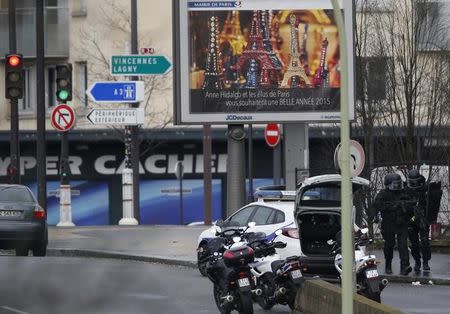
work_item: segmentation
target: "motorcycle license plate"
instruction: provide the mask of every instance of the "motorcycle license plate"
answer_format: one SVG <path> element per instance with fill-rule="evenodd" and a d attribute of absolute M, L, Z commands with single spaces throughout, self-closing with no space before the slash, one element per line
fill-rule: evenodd
<path fill-rule="evenodd" d="M 295 271 L 291 271 L 290 274 L 292 278 L 293 280 L 294 278 L 294 280 L 302 277 L 302 274 L 300 270 L 293 270 Z"/>
<path fill-rule="evenodd" d="M 378 277 L 378 271 L 375 269 L 371 270 L 367 270 L 366 273 L 366 277 L 369 279 Z"/>
<path fill-rule="evenodd" d="M 242 288 L 250 286 L 250 283 L 249 278 L 240 278 L 242 279 L 238 279 L 238 284 L 240 288 Z"/>

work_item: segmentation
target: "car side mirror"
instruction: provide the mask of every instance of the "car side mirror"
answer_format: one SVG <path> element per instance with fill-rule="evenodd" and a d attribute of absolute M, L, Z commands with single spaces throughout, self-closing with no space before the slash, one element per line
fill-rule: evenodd
<path fill-rule="evenodd" d="M 216 226 L 221 227 L 223 226 L 224 222 L 222 219 L 220 219 L 216 221 Z"/>
<path fill-rule="evenodd" d="M 249 222 L 248 225 L 249 228 L 255 227 L 256 226 L 256 222 Z"/>
<path fill-rule="evenodd" d="M 362 234 L 367 234 L 369 230 L 368 228 L 363 228 L 360 230 Z"/>
<path fill-rule="evenodd" d="M 330 239 L 327 241 L 328 246 L 329 245 L 332 245 L 336 242 L 334 240 Z"/>
<path fill-rule="evenodd" d="M 280 229 L 279 229 L 275 231 L 275 235 L 278 236 L 282 234 L 282 230 Z"/>

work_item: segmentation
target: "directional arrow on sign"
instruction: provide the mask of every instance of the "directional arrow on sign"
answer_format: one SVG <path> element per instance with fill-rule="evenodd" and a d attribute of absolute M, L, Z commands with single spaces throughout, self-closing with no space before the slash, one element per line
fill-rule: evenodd
<path fill-rule="evenodd" d="M 171 63 L 165 56 L 143 55 L 124 55 L 122 56 L 112 56 L 110 69 L 111 71 L 111 75 L 120 76 L 150 75 L 164 74 L 168 72 L 171 67 Z"/>
<path fill-rule="evenodd" d="M 102 82 L 95 82 L 86 92 L 92 101 L 99 103 L 127 103 L 140 102 L 144 100 L 144 81 L 104 81 Z"/>
<path fill-rule="evenodd" d="M 91 110 L 87 116 L 87 118 L 92 124 L 99 125 L 136 125 L 144 123 L 144 108 L 120 108 L 116 109 L 95 109 Z"/>

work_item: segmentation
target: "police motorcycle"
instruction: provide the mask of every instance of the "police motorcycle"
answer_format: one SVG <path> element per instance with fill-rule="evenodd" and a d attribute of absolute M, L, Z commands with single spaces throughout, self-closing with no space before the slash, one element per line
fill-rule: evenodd
<path fill-rule="evenodd" d="M 367 234 L 369 229 L 364 228 L 357 231 L 355 235 L 355 261 L 356 283 L 356 289 L 357 293 L 370 299 L 377 302 L 381 302 L 381 291 L 388 285 L 388 280 L 384 278 L 382 280 L 379 276 L 377 266 L 378 262 L 375 255 L 367 255 L 366 252 L 365 247 L 373 241 L 369 239 Z M 343 259 L 341 253 L 341 232 L 338 232 L 336 236 L 336 240 L 331 239 L 326 242 L 330 245 L 333 245 L 330 254 L 334 255 L 334 266 L 341 276 L 342 274 L 342 265 Z"/>
<path fill-rule="evenodd" d="M 227 229 L 228 235 L 235 231 L 235 235 L 232 240 L 234 242 L 228 248 L 222 247 L 219 252 L 214 252 L 209 258 L 206 268 L 207 277 L 213 282 L 213 290 L 215 302 L 220 312 L 228 314 L 235 310 L 240 313 L 253 314 L 253 298 L 262 295 L 262 289 L 258 287 L 256 278 L 251 271 L 250 264 L 254 262 L 255 256 L 262 256 L 265 252 L 256 248 L 254 249 L 248 245 L 248 235 L 245 234 L 248 228 L 254 227 L 255 223 L 251 221 L 246 229 L 234 228 Z"/>
<path fill-rule="evenodd" d="M 218 220 L 215 225 L 220 228 L 220 232 L 216 227 L 210 230 L 212 238 L 205 244 L 199 247 L 197 251 L 197 265 L 200 272 L 203 276 L 207 276 L 206 268 L 207 264 L 211 257 L 215 252 L 222 253 L 233 244 L 233 238 L 236 236 L 240 236 L 243 230 L 239 228 L 240 226 L 230 221 L 225 222 L 222 220 Z"/>
<path fill-rule="evenodd" d="M 289 305 L 290 309 L 294 309 L 295 297 L 298 289 L 302 281 L 301 265 L 298 256 L 291 256 L 283 261 L 276 252 L 276 248 L 284 248 L 287 244 L 279 241 L 274 243 L 275 238 L 282 233 L 282 230 L 277 230 L 274 234 L 267 237 L 254 240 L 249 239 L 249 246 L 254 247 L 256 254 L 255 262 L 250 264 L 252 273 L 257 279 L 257 284 L 262 290 L 262 294 L 255 297 L 255 301 L 265 310 L 269 310 L 276 304 Z"/>

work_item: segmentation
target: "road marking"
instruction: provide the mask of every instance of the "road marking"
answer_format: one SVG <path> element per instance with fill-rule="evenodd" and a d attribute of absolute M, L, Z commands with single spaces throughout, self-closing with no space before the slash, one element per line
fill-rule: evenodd
<path fill-rule="evenodd" d="M 2 308 L 9 311 L 16 313 L 23 314 L 29 314 L 29 313 L 15 309 L 11 307 L 5 306 L 6 305 L 0 307 Z"/>

